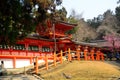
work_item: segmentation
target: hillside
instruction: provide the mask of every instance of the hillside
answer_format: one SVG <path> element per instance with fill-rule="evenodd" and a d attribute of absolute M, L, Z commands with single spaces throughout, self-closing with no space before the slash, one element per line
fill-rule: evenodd
<path fill-rule="evenodd" d="M 88 42 L 92 40 L 99 40 L 104 38 L 102 37 L 109 34 L 113 34 L 117 36 L 120 36 L 120 24 L 118 18 L 115 16 L 116 15 L 111 12 L 113 11 L 107 10 L 104 14 L 100 15 L 97 16 L 99 17 L 94 17 L 93 19 L 89 19 L 86 21 L 83 19 L 76 19 L 76 24 L 77 22 L 78 26 L 76 26 L 76 33 L 73 34 L 73 39 L 79 41 L 83 41 Z"/>
<path fill-rule="evenodd" d="M 120 29 L 119 25 L 118 24 L 117 18 L 111 13 L 110 12 L 106 12 L 106 13 L 103 20 L 102 21 L 101 25 L 96 29 L 98 30 L 96 30 L 98 34 L 102 34 L 105 35 L 110 34 L 114 34 L 118 35 L 119 33 L 118 32 Z"/>
<path fill-rule="evenodd" d="M 44 70 L 42 70 L 40 71 L 40 75 L 43 79 L 48 80 L 67 80 L 69 78 L 71 80 L 116 80 L 120 78 L 120 67 L 113 65 L 103 62 L 99 61 L 75 61 L 71 62 L 65 62 L 61 65 L 58 65 L 55 67 L 50 68 L 48 71 Z"/>
<path fill-rule="evenodd" d="M 97 37 L 97 33 L 96 33 L 95 29 L 94 29 L 87 24 L 82 18 L 81 20 L 79 20 L 77 24 L 78 24 L 76 33 L 74 34 L 73 35 L 74 40 L 83 41 L 88 41 L 96 38 Z"/>

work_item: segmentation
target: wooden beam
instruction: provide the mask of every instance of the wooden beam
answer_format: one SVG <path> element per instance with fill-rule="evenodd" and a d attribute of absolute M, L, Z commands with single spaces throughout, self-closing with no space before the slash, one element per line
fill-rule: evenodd
<path fill-rule="evenodd" d="M 13 68 L 16 68 L 16 57 L 14 57 L 13 60 Z"/>

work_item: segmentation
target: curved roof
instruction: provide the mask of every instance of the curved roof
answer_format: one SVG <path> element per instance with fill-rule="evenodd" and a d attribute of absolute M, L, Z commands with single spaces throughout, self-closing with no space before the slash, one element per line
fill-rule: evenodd
<path fill-rule="evenodd" d="M 71 29 L 75 27 L 76 25 L 77 27 L 77 24 L 73 24 L 64 22 L 63 21 L 59 21 L 55 23 L 55 27 L 58 29 L 70 30 Z"/>

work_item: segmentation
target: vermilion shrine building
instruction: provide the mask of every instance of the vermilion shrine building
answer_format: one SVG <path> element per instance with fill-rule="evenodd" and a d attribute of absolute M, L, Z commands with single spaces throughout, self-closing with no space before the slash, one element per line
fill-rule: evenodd
<path fill-rule="evenodd" d="M 66 50 L 69 48 L 74 49 L 75 46 L 74 45 L 70 38 L 71 38 L 71 35 L 66 35 L 65 32 L 72 29 L 74 26 L 75 28 L 75 24 L 71 24 L 63 22 L 58 22 L 53 25 L 49 22 L 47 24 L 47 29 L 44 28 L 46 27 L 43 27 L 39 24 L 36 30 L 38 34 L 37 36 L 36 34 L 30 35 L 26 38 L 17 42 L 15 46 L 10 47 L 7 45 L 0 45 L 0 61 L 4 61 L 4 64 L 5 68 L 17 68 L 27 66 L 33 63 L 33 58 L 37 56 L 42 56 L 49 55 L 47 56 L 53 55 L 53 53 L 56 49 L 56 52 L 59 52 L 61 50 L 65 51 Z M 43 60 L 38 61 L 40 62 Z"/>
<path fill-rule="evenodd" d="M 34 58 L 38 56 L 38 57 L 47 55 L 48 56 L 52 56 L 54 52 L 58 53 L 62 50 L 64 52 L 70 49 L 71 50 L 73 50 L 76 54 L 79 60 L 80 60 L 80 51 L 83 51 L 84 53 L 83 55 L 85 60 L 89 59 L 93 60 L 95 59 L 94 56 L 95 50 L 97 54 L 98 53 L 96 60 L 97 60 L 101 59 L 98 57 L 104 54 L 99 53 L 101 52 L 96 50 L 98 49 L 94 49 L 95 45 L 79 43 L 72 41 L 71 38 L 73 36 L 66 34 L 65 35 L 66 31 L 73 29 L 76 25 L 77 24 L 71 24 L 63 22 L 60 21 L 53 24 L 51 24 L 48 20 L 47 25 L 47 29 L 44 25 L 44 27 L 39 24 L 36 29 L 37 34 L 27 35 L 29 36 L 22 40 L 19 40 L 14 46 L 10 47 L 7 45 L 0 45 L 0 61 L 4 61 L 4 64 L 5 68 L 18 68 L 31 65 L 34 61 Z M 45 60 L 42 59 L 38 60 L 39 63 L 44 62 L 44 61 Z M 87 46 L 91 46 L 89 48 L 85 47 Z M 82 47 L 79 46 L 81 45 Z M 103 57 L 102 58 L 103 60 Z"/>

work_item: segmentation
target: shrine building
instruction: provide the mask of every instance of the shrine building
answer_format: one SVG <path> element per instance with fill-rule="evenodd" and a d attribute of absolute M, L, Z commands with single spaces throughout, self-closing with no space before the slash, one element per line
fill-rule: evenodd
<path fill-rule="evenodd" d="M 34 61 L 34 57 L 39 56 L 43 56 L 47 55 L 49 56 L 53 55 L 54 51 L 56 51 L 56 53 L 60 51 L 61 50 L 65 51 L 66 50 L 69 48 L 74 49 L 74 45 L 72 41 L 71 40 L 71 35 L 66 35 L 65 32 L 72 29 L 77 25 L 75 24 L 71 24 L 63 22 L 59 21 L 61 22 L 58 22 L 53 25 L 49 22 L 47 24 L 47 28 L 42 26 L 39 24 L 36 29 L 37 34 L 32 34 L 28 35 L 25 39 L 21 40 L 18 41 L 14 46 L 10 47 L 7 45 L 0 45 L 0 61 L 4 61 L 4 64 L 5 68 L 18 68 L 31 65 Z M 45 60 L 39 60 L 39 62 L 43 62 Z"/>
<path fill-rule="evenodd" d="M 98 48 L 94 48 L 98 46 L 97 45 L 92 43 L 93 44 L 87 43 L 82 43 L 75 41 L 71 40 L 72 36 L 68 34 L 66 34 L 66 32 L 72 29 L 76 26 L 76 24 L 72 24 L 60 21 L 57 22 L 53 24 L 50 23 L 50 21 L 47 21 L 47 26 L 43 26 L 40 24 L 37 25 L 36 29 L 36 33 L 32 34 L 29 34 L 25 39 L 17 41 L 17 43 L 16 44 L 12 46 L 4 45 L 1 44 L 0 47 L 0 61 L 4 62 L 4 67 L 7 68 L 18 68 L 28 66 L 33 64 L 35 60 L 33 59 L 36 57 L 41 57 L 41 58 L 40 60 L 39 58 L 38 63 L 44 62 L 44 59 L 42 57 L 43 57 L 47 55 L 48 56 L 52 56 L 54 53 L 59 54 L 61 50 L 64 52 L 63 55 L 64 56 L 69 53 L 70 54 L 74 54 L 74 58 L 80 60 L 80 58 L 86 60 L 104 60 L 103 53 L 99 51 L 101 50 Z M 96 56 L 93 55 L 96 53 Z M 49 60 L 51 60 L 50 57 Z M 69 57 L 68 54 L 67 56 Z"/>

